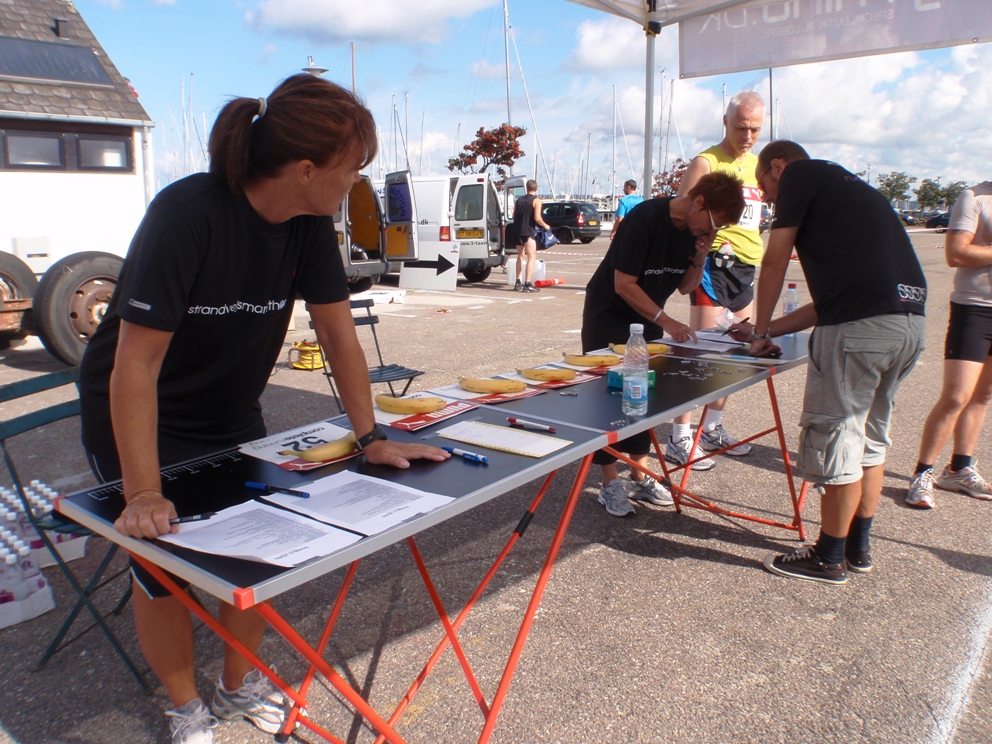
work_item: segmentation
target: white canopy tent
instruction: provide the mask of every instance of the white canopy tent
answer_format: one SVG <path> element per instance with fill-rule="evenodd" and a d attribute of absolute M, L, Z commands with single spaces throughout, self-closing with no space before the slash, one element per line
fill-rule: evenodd
<path fill-rule="evenodd" d="M 567 0 L 639 23 L 646 34 L 645 123 L 643 194 L 649 199 L 653 178 L 651 153 L 654 112 L 653 73 L 655 65 L 655 38 L 664 26 L 679 24 L 680 39 L 680 77 L 707 75 L 890 52 L 992 41 L 992 2 L 988 0 Z"/>

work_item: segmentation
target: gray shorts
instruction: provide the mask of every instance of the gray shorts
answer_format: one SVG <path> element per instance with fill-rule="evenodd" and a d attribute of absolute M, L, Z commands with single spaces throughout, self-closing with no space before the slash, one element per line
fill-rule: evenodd
<path fill-rule="evenodd" d="M 925 320 L 921 315 L 891 314 L 876 316 L 842 324 L 816 327 L 811 338 L 797 462 L 805 480 L 812 483 L 839 485 L 861 480 L 863 468 L 883 464 L 886 450 L 891 444 L 888 433 L 895 395 L 903 379 L 909 374 L 923 350 Z"/>

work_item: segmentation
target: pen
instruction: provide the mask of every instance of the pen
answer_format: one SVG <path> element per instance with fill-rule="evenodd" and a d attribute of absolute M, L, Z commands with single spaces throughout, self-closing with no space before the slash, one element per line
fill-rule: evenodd
<path fill-rule="evenodd" d="M 513 417 L 508 417 L 507 419 L 511 426 L 521 428 L 528 428 L 551 432 L 555 434 L 556 430 L 554 427 L 536 423 Z"/>
<path fill-rule="evenodd" d="M 468 460 L 484 464 L 488 464 L 488 457 L 456 448 L 447 446 L 443 446 L 440 448 L 453 455 L 460 456 Z"/>
<path fill-rule="evenodd" d="M 310 494 L 306 492 L 258 482 L 248 481 L 244 484 L 248 488 L 263 491 L 267 493 L 281 493 L 303 498 L 309 498 Z"/>
<path fill-rule="evenodd" d="M 206 512 L 201 514 L 181 517 L 168 520 L 170 525 L 182 524 L 199 521 L 204 521 L 209 519 L 218 512 Z"/>
<path fill-rule="evenodd" d="M 740 321 L 740 323 L 745 323 L 749 321 L 751 317 L 748 317 Z M 726 335 L 730 332 L 730 328 L 729 327 L 720 335 Z"/>

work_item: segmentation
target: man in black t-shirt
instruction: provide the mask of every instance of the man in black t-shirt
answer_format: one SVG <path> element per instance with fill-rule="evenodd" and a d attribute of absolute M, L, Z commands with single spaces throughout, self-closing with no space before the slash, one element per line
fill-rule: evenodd
<path fill-rule="evenodd" d="M 867 572 L 873 569 L 868 537 L 882 487 L 890 417 L 895 393 L 923 350 L 926 280 L 906 232 L 889 203 L 873 188 L 836 163 L 810 159 L 805 150 L 793 141 L 774 141 L 760 152 L 755 176 L 767 199 L 777 206 L 757 288 L 756 322 L 733 325 L 734 338 L 752 340 L 751 353 L 762 357 L 777 349 L 769 338 L 813 327 L 797 461 L 805 481 L 823 486 L 820 536 L 815 546 L 765 558 L 764 567 L 777 575 L 835 584 L 847 582 L 847 571 Z M 800 260 L 813 301 L 786 316 L 771 321 L 794 246 Z"/>
<path fill-rule="evenodd" d="M 550 229 L 541 216 L 542 202 L 536 195 L 538 183 L 532 179 L 526 182 L 526 195 L 517 200 L 515 207 L 512 233 L 516 236 L 517 252 L 516 279 L 514 290 L 531 293 L 540 291 L 532 283 L 532 277 L 536 261 L 536 253 L 537 249 L 535 237 L 537 228 Z M 523 268 L 526 259 L 526 269 Z"/>

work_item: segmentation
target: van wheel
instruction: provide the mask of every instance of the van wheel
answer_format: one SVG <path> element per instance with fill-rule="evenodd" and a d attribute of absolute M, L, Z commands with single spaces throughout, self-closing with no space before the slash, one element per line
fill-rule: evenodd
<path fill-rule="evenodd" d="M 583 244 L 588 244 L 592 242 L 594 238 L 588 237 L 584 238 L 581 238 L 580 241 Z"/>
<path fill-rule="evenodd" d="M 467 270 L 463 272 L 463 275 L 468 282 L 482 282 L 490 276 L 491 272 L 491 267 L 487 266 L 485 268 L 478 270 Z"/>
<path fill-rule="evenodd" d="M 367 291 L 374 285 L 374 277 L 367 276 L 358 278 L 357 280 L 348 284 L 349 291 L 351 294 L 355 294 Z"/>
<path fill-rule="evenodd" d="M 0 300 L 4 301 L 33 299 L 37 293 L 38 281 L 33 272 L 23 261 L 12 254 L 0 251 Z M 30 334 L 30 328 L 23 323 L 21 329 L 14 329 L 0 333 L 0 348 L 6 348 L 11 340 L 20 339 Z"/>
<path fill-rule="evenodd" d="M 569 244 L 573 242 L 574 237 L 571 231 L 567 228 L 560 228 L 556 230 L 555 229 L 554 233 L 561 243 L 565 244 Z"/>
<path fill-rule="evenodd" d="M 73 366 L 80 364 L 86 346 L 104 316 L 114 291 L 123 261 L 120 257 L 100 252 L 81 252 L 66 257 L 55 263 L 45 274 L 39 284 L 33 312 L 37 332 L 45 348 L 60 361 Z"/>

